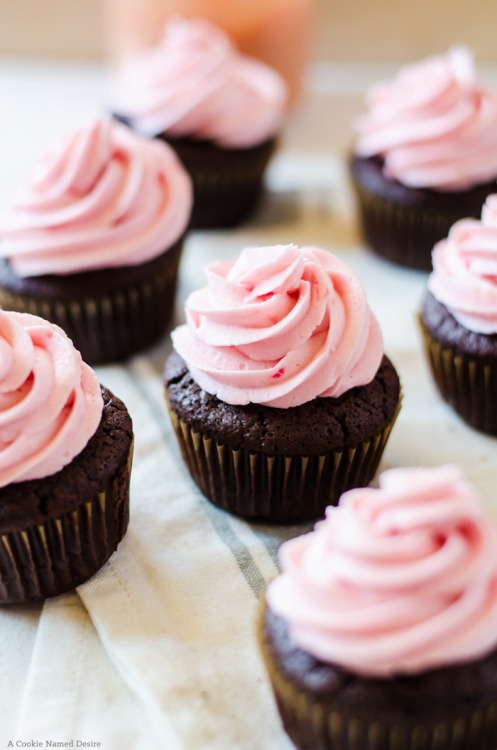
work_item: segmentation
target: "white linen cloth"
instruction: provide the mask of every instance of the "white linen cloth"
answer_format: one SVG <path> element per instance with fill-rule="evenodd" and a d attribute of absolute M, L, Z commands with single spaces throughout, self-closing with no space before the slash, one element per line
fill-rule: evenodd
<path fill-rule="evenodd" d="M 134 421 L 135 451 L 131 490 L 131 521 L 127 536 L 106 566 L 76 591 L 48 601 L 43 605 L 7 607 L 0 610 L 0 749 L 26 742 L 90 743 L 105 750 L 289 750 L 291 745 L 281 728 L 257 646 L 255 624 L 260 595 L 277 572 L 277 551 L 282 540 L 308 530 L 311 526 L 279 527 L 245 522 L 214 507 L 199 493 L 182 463 L 164 401 L 161 371 L 170 346 L 166 342 L 120 366 L 99 367 L 99 379 L 126 403 Z M 490 508 L 495 505 L 494 490 L 497 468 L 496 440 L 473 432 L 438 398 L 422 353 L 416 317 L 426 278 L 422 273 L 394 267 L 365 252 L 358 239 L 340 151 L 340 135 L 321 134 L 321 139 L 313 137 L 312 127 L 303 116 L 270 171 L 270 193 L 256 219 L 237 231 L 195 233 L 187 242 L 182 263 L 177 318 L 182 321 L 181 302 L 190 291 L 204 283 L 203 265 L 214 260 L 233 258 L 248 244 L 298 243 L 320 246 L 337 253 L 357 270 L 384 333 L 386 351 L 400 373 L 404 394 L 403 407 L 384 454 L 381 468 L 398 465 L 434 465 L 445 462 L 460 462 Z M 88 71 L 86 104 L 102 89 L 94 71 Z M 55 89 L 65 104 L 70 96 L 71 77 L 64 73 Z M 331 119 L 334 92 L 320 92 Z M 0 138 L 0 156 L 15 170 L 6 144 Z M 29 90 L 28 67 L 25 78 L 17 71 L 16 82 Z M 49 129 L 42 115 L 41 132 Z"/>

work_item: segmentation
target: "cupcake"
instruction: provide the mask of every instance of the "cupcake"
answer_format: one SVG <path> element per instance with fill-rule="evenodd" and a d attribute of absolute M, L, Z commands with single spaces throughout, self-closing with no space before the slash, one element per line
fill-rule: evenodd
<path fill-rule="evenodd" d="M 0 218 L 0 307 L 39 315 L 62 327 L 88 363 L 99 364 L 125 358 L 157 341 L 166 331 L 172 314 L 179 260 L 192 206 L 191 180 L 174 153 L 166 144 L 141 138 L 125 127 L 107 118 L 97 117 L 88 124 L 65 136 L 48 151 L 30 173 L 23 188 L 16 192 Z"/>
<path fill-rule="evenodd" d="M 94 371 L 87 365 L 62 329 L 36 316 L 0 310 L 0 604 L 19 603 L 39 600 L 65 592 L 88 579 L 107 561 L 126 532 L 129 513 L 129 483 L 133 437 L 131 420 L 124 404 L 99 383 Z"/>
<path fill-rule="evenodd" d="M 284 81 L 277 72 L 263 63 L 239 53 L 225 32 L 206 20 L 174 18 L 166 26 L 164 38 L 158 46 L 127 59 L 116 74 L 113 86 L 112 107 L 116 117 L 143 135 L 164 140 L 173 147 L 192 176 L 194 187 L 194 204 L 192 223 L 193 228 L 229 227 L 240 223 L 253 208 L 261 193 L 264 172 L 276 145 L 276 138 L 283 125 L 287 92 Z"/>
<path fill-rule="evenodd" d="M 497 436 L 497 193 L 488 197 L 482 211 L 481 221 L 473 219 L 463 219 L 454 224 L 447 237 L 435 246 L 433 253 L 433 271 L 429 276 L 420 319 L 425 348 L 434 379 L 441 395 L 469 425 L 477 429 Z"/>
<path fill-rule="evenodd" d="M 345 494 L 313 532 L 283 544 L 279 553 L 283 572 L 269 586 L 259 628 L 262 651 L 285 729 L 299 750 L 326 748 L 355 750 L 494 750 L 497 745 L 497 533 L 474 492 L 455 465 L 434 468 L 394 469 L 382 473 L 378 489 L 354 489 Z"/>
<path fill-rule="evenodd" d="M 456 48 L 444 56 L 433 57 L 402 69 L 393 81 L 372 87 L 368 97 L 369 111 L 357 124 L 359 135 L 350 164 L 365 241 L 374 252 L 395 263 L 423 270 L 431 270 L 431 252 L 434 244 L 446 236 L 452 223 L 466 216 L 478 217 L 486 196 L 495 191 L 497 176 L 497 93 L 488 89 L 476 79 L 472 57 L 466 48 Z"/>
<path fill-rule="evenodd" d="M 335 503 L 343 490 L 371 482 L 401 404 L 398 374 L 383 352 L 382 337 L 376 320 L 367 303 L 365 292 L 354 272 L 338 258 L 320 249 L 285 246 L 246 248 L 235 262 L 220 262 L 207 267 L 208 286 L 190 295 L 186 303 L 186 324 L 172 331 L 173 351 L 166 364 L 165 383 L 168 406 L 185 463 L 203 494 L 221 508 L 246 517 L 258 517 L 277 522 L 297 522 L 322 516 L 327 505 Z"/>

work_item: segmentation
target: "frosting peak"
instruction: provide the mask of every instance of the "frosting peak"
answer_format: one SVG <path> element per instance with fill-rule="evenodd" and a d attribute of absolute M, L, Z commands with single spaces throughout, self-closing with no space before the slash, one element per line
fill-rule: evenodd
<path fill-rule="evenodd" d="M 497 334 L 497 194 L 489 195 L 482 211 L 481 221 L 473 219 L 464 219 L 457 222 L 451 227 L 448 237 L 437 244 L 433 252 L 433 271 L 428 280 L 428 288 L 435 297 L 448 308 L 454 317 L 465 327 L 473 331 L 486 334 Z"/>
<path fill-rule="evenodd" d="M 188 20 L 177 17 L 168 22 L 162 42 L 156 47 L 129 58 L 118 73 L 114 82 L 113 104 L 115 111 L 127 117 L 136 130 L 150 137 L 165 132 L 174 137 L 188 136 L 193 138 L 212 140 L 220 146 L 230 148 L 245 148 L 256 145 L 275 135 L 282 125 L 286 100 L 286 86 L 279 74 L 263 63 L 239 53 L 225 32 L 205 19 Z"/>
<path fill-rule="evenodd" d="M 497 178 L 497 93 L 488 89 L 476 80 L 472 56 L 466 48 L 459 47 L 449 51 L 448 55 L 432 57 L 401 69 L 392 82 L 375 85 L 368 95 L 369 113 L 356 123 L 359 135 L 355 151 L 361 157 L 380 156 L 384 161 L 384 175 L 411 187 L 444 190 L 462 190 Z"/>
<path fill-rule="evenodd" d="M 82 451 L 99 426 L 103 407 L 103 400 L 98 380 L 92 369 L 82 361 L 81 356 L 62 329 L 36 316 L 11 312 L 0 311 L 0 488 L 12 483 L 50 476 L 60 470 Z"/>
<path fill-rule="evenodd" d="M 268 588 L 267 597 L 270 608 L 288 622 L 290 635 L 297 645 L 321 660 L 341 665 L 355 673 L 379 677 L 416 672 L 485 656 L 497 643 L 497 532 L 471 487 L 455 465 L 434 468 L 392 469 L 380 475 L 379 489 L 355 489 L 343 494 L 338 508 L 327 508 L 326 520 L 317 524 L 314 531 L 282 545 L 280 555 L 283 572 Z"/>
<path fill-rule="evenodd" d="M 172 334 L 174 348 L 185 360 L 195 380 L 203 389 L 230 404 L 258 403 L 283 408 L 296 406 L 319 397 L 336 397 L 353 387 L 369 383 L 375 375 L 383 354 L 382 339 L 378 324 L 367 303 L 364 289 L 352 270 L 338 258 L 323 250 L 286 245 L 270 247 L 250 247 L 243 250 L 237 261 L 215 263 L 207 268 L 208 286 L 191 294 L 186 303 L 187 324 L 179 327 Z"/>
<path fill-rule="evenodd" d="M 84 126 L 64 136 L 45 153 L 0 219 L 0 255 L 9 259 L 14 270 L 19 276 L 34 276 L 53 273 L 62 275 L 103 268 L 141 264 L 159 255 L 173 245 L 185 231 L 191 211 L 192 193 L 190 179 L 173 151 L 164 143 L 145 140 L 110 119 L 98 116 Z"/>

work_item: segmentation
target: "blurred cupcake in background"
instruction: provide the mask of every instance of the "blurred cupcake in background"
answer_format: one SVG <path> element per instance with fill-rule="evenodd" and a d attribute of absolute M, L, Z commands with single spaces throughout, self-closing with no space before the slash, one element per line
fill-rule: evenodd
<path fill-rule="evenodd" d="M 184 236 L 189 224 L 192 202 L 191 180 L 176 155 L 166 144 L 143 138 L 109 118 L 98 116 L 83 126 L 65 135 L 44 154 L 0 216 L 0 305 L 5 309 L 38 314 L 64 328 L 87 363 L 99 364 L 125 358 L 156 342 L 166 331 L 172 315 L 178 271 Z"/>
<path fill-rule="evenodd" d="M 395 468 L 381 474 L 378 489 L 366 488 L 347 491 L 314 531 L 283 544 L 280 550 L 281 574 L 269 585 L 259 627 L 261 648 L 285 729 L 299 750 L 312 750 L 319 747 L 347 750 L 493 750 L 497 745 L 497 531 L 471 486 L 456 465 L 431 468 Z"/>
<path fill-rule="evenodd" d="M 470 51 L 458 46 L 444 55 L 430 58 L 401 69 L 393 81 L 376 85 L 367 93 L 368 111 L 357 123 L 358 136 L 350 163 L 351 174 L 357 198 L 361 223 L 366 243 L 377 254 L 397 264 L 424 270 L 431 270 L 431 252 L 434 244 L 446 236 L 452 223 L 463 217 L 478 217 L 486 197 L 495 190 L 497 179 L 497 93 L 478 81 Z"/>
<path fill-rule="evenodd" d="M 287 91 L 285 82 L 277 72 L 262 62 L 239 53 L 227 34 L 205 19 L 187 20 L 176 16 L 168 22 L 160 45 L 125 59 L 113 80 L 111 104 L 115 116 L 141 135 L 159 138 L 173 147 L 192 177 L 194 186 L 194 206 L 191 225 L 196 228 L 227 227 L 240 223 L 253 208 L 261 193 L 264 173 L 285 120 Z"/>
<path fill-rule="evenodd" d="M 468 424 L 477 429 L 497 436 L 497 193 L 488 197 L 482 211 L 481 220 L 463 219 L 454 224 L 447 237 L 436 245 L 433 252 L 433 271 L 429 276 L 420 319 L 426 352 L 433 376 L 440 394 Z"/>

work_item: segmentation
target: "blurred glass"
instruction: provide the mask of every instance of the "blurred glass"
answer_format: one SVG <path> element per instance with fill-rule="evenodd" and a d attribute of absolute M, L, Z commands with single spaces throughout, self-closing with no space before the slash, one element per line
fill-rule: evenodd
<path fill-rule="evenodd" d="M 295 102 L 301 89 L 303 73 L 307 62 L 310 37 L 316 0 L 106 0 L 108 48 L 111 60 L 115 65 L 128 54 L 158 43 L 163 34 L 165 22 L 170 15 L 180 15 L 189 17 L 200 16 L 208 19 L 226 30 L 242 51 L 268 63 L 283 75 L 289 86 L 291 104 Z"/>

